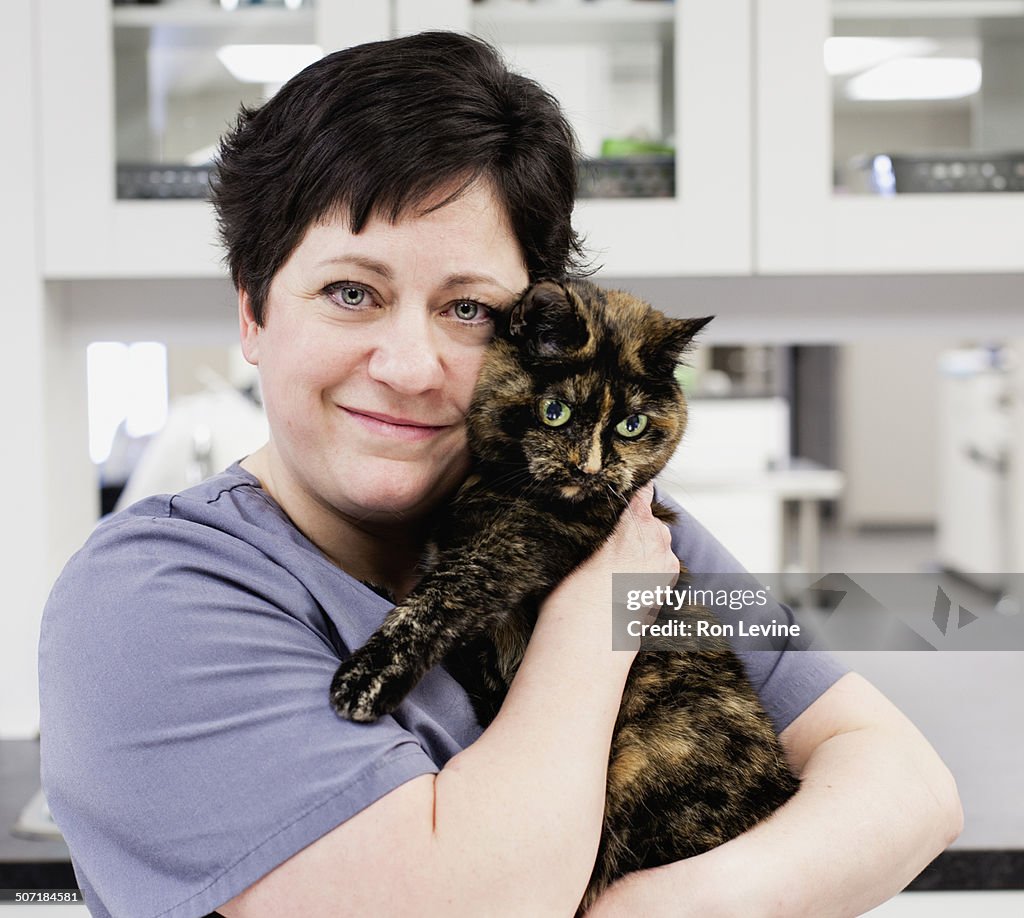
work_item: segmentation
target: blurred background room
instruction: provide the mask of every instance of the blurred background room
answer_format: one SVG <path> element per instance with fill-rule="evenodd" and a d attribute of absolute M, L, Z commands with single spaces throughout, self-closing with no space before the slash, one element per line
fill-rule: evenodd
<path fill-rule="evenodd" d="M 305 64 L 336 48 L 428 28 L 449 28 L 483 35 L 559 97 L 577 128 L 583 155 L 577 217 L 602 284 L 627 288 L 674 316 L 716 315 L 678 376 L 692 403 L 688 436 L 660 482 L 753 572 L 925 573 L 941 577 L 946 593 L 980 615 L 1021 617 L 1024 554 L 1024 3 L 1010 0 L 165 0 L 6 0 L 0 39 L 0 89 L 7 126 L 0 161 L 7 185 L 0 227 L 9 356 L 0 365 L 7 448 L 0 454 L 8 511 L 0 562 L 8 599 L 0 623 L 0 888 L 74 886 L 65 849 L 38 794 L 36 655 L 41 609 L 56 575 L 101 516 L 148 494 L 177 490 L 216 472 L 264 442 L 266 431 L 255 373 L 239 356 L 235 295 L 224 271 L 207 196 L 217 139 L 242 104 L 258 104 Z M 908 891 L 876 911 L 883 915 L 1024 915 L 1024 717 L 1024 652 L 947 650 L 936 652 L 842 652 L 916 722 L 955 773 L 967 813 L 962 837 Z"/>

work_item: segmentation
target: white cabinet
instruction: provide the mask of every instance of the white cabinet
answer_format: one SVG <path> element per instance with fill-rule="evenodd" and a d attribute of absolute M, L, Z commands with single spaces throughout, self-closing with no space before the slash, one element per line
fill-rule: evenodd
<path fill-rule="evenodd" d="M 207 0 L 171 0 L 158 6 L 113 7 L 110 0 L 38 0 L 36 27 L 39 91 L 39 140 L 42 158 L 41 179 L 44 276 L 49 279 L 176 277 L 216 277 L 224 275 L 211 207 L 201 200 L 118 200 L 114 183 L 118 146 L 131 142 L 116 117 L 117 105 L 134 94 L 161 93 L 156 79 L 175 79 L 198 99 L 209 80 L 204 68 L 220 66 L 214 55 L 219 42 L 312 42 L 327 50 L 390 34 L 389 4 L 331 0 L 294 10 L 254 6 L 227 13 Z M 177 53 L 173 67 L 147 72 L 146 50 Z M 124 59 L 141 43 L 140 68 L 116 70 L 115 42 Z M 172 108 L 176 97 L 173 91 L 159 96 L 157 104 Z M 221 127 L 227 127 L 238 101 L 222 115 Z M 152 106 L 148 116 L 152 121 L 168 114 Z"/>
<path fill-rule="evenodd" d="M 395 0 L 391 3 L 325 0 L 296 11 L 261 6 L 225 13 L 206 0 L 167 0 L 157 7 L 112 7 L 110 0 L 39 0 L 37 17 L 45 277 L 52 278 L 139 277 L 211 277 L 223 275 L 211 209 L 201 201 L 117 200 L 113 165 L 125 132 L 117 126 L 116 107 L 142 82 L 114 71 L 115 51 L 144 31 L 211 36 L 231 28 L 250 33 L 251 40 L 314 41 L 326 50 L 424 28 L 469 30 L 500 44 L 515 65 L 555 82 L 591 156 L 595 139 L 623 133 L 615 109 L 656 110 L 659 131 L 676 147 L 673 196 L 582 199 L 575 216 L 596 263 L 611 277 L 655 277 L 857 273 L 1024 272 L 1024 193 L 852 194 L 836 186 L 836 172 L 857 152 L 1024 151 L 1024 7 L 1016 0 L 847 0 L 637 2 L 633 0 L 562 0 L 530 4 L 508 0 Z M 823 62 L 826 39 L 858 37 L 916 42 L 931 58 L 978 57 L 983 65 L 982 91 L 960 99 L 923 103 L 853 103 L 843 96 L 844 79 L 827 75 Z M 638 83 L 656 74 L 656 95 L 641 95 Z"/>
<path fill-rule="evenodd" d="M 629 89 L 630 76 L 642 81 L 644 64 L 659 55 L 662 89 L 660 128 L 675 146 L 675 195 L 662 198 L 583 198 L 578 202 L 575 221 L 597 263 L 611 276 L 736 275 L 752 272 L 751 99 L 751 26 L 749 5 L 735 0 L 688 0 L 684 3 L 614 1 L 525 4 L 492 0 L 471 7 L 471 29 L 506 50 L 511 60 L 545 83 L 567 86 L 562 100 L 579 133 L 585 155 L 598 156 L 600 138 L 636 129 L 640 110 L 651 101 Z M 589 77 L 587 70 L 618 70 L 626 79 L 609 87 L 606 80 Z M 622 111 L 633 107 L 633 123 Z"/>
<path fill-rule="evenodd" d="M 576 219 L 596 262 L 615 275 L 748 274 L 751 270 L 751 204 L 750 17 L 747 3 L 694 0 L 681 4 L 614 0 L 526 5 L 499 1 L 475 5 L 466 0 L 403 0 L 394 4 L 323 0 L 295 11 L 258 6 L 226 13 L 206 0 L 170 0 L 158 6 L 112 7 L 110 0 L 40 0 L 38 16 L 44 250 L 42 267 L 47 278 L 217 277 L 223 274 L 211 207 L 200 200 L 118 200 L 114 165 L 153 123 L 126 130 L 117 113 L 124 103 L 160 92 L 153 66 L 154 55 L 188 45 L 175 74 L 197 99 L 205 67 L 220 67 L 212 53 L 224 41 L 316 42 L 325 50 L 429 27 L 468 29 L 501 43 L 535 68 L 567 72 L 586 85 L 588 75 L 573 71 L 573 63 L 599 60 L 611 50 L 627 70 L 652 69 L 644 48 L 656 55 L 663 97 L 657 104 L 677 144 L 674 197 L 581 201 Z M 166 95 L 148 111 L 150 123 L 166 117 L 175 97 Z M 149 144 L 150 160 L 165 152 L 163 135 Z M 219 119 L 224 127 L 233 115 L 229 105 Z M 590 85 L 596 99 L 603 88 Z M 135 71 L 126 65 L 135 55 Z"/>
<path fill-rule="evenodd" d="M 1024 6 L 1018 2 L 863 0 L 756 0 L 757 167 L 756 172 L 756 272 L 768 274 L 802 273 L 979 272 L 1021 271 L 1024 267 L 1024 193 L 925 193 L 858 195 L 837 188 L 833 170 L 844 165 L 852 142 L 864 153 L 1024 152 Z M 982 89 L 958 99 L 936 99 L 926 103 L 848 101 L 846 80 L 826 75 L 823 50 L 829 37 L 911 41 L 912 54 L 933 59 L 971 60 L 979 55 L 984 66 Z M 970 162 L 932 165 L 939 171 L 992 168 Z"/>

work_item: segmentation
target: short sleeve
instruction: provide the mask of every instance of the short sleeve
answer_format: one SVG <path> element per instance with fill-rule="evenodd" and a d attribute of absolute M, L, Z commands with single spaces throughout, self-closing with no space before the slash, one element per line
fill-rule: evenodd
<path fill-rule="evenodd" d="M 40 649 L 43 781 L 49 805 L 70 847 L 77 875 L 93 915 L 176 918 L 206 915 L 306 846 L 405 781 L 439 770 L 415 737 L 390 716 L 368 726 L 339 720 L 329 706 L 327 690 L 338 661 L 321 608 L 301 583 L 264 554 L 230 535 L 177 518 L 134 518 L 102 526 L 58 580 L 45 610 Z"/>
<path fill-rule="evenodd" d="M 779 650 L 737 651 L 752 684 L 778 732 L 782 731 L 848 670 L 828 652 L 808 650 L 788 645 Z M 674 551 L 692 573 L 699 574 L 737 574 L 746 573 L 744 568 L 707 529 L 682 507 L 662 492 L 657 493 L 658 500 L 675 511 L 678 519 L 672 528 Z M 784 624 L 793 624 L 794 618 L 792 611 L 784 605 L 771 600 L 760 612 L 765 622 L 775 619 Z"/>

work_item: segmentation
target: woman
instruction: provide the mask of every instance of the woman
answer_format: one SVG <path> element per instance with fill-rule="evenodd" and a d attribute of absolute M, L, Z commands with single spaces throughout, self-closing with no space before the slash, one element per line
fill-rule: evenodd
<path fill-rule="evenodd" d="M 632 653 L 611 651 L 608 632 L 594 626 L 614 570 L 671 574 L 680 555 L 694 571 L 736 570 L 736 563 L 689 517 L 671 532 L 649 514 L 650 489 L 636 496 L 611 540 L 546 599 L 523 665 L 495 722 L 481 733 L 464 694 L 442 668 L 432 671 L 393 715 L 368 726 L 339 721 L 327 705 L 327 687 L 340 656 L 367 639 L 390 606 L 364 580 L 403 596 L 412 583 L 431 509 L 450 495 L 468 468 L 463 419 L 490 330 L 492 312 L 512 305 L 530 280 L 571 269 L 578 245 L 570 223 L 577 153 L 563 116 L 536 84 L 507 72 L 488 46 L 457 34 L 432 33 L 340 51 L 307 68 L 225 139 L 215 200 L 238 298 L 243 353 L 259 370 L 272 437 L 265 448 L 180 496 L 149 499 L 103 523 L 59 579 L 47 608 L 40 652 L 44 785 L 93 914 L 186 918 L 216 910 L 228 918 L 283 915 L 571 915 L 588 880 L 599 836 L 609 738 Z M 960 816 L 953 781 L 924 738 L 867 683 L 818 654 L 787 652 L 746 657 L 749 671 L 804 787 L 774 818 L 704 856 L 624 878 L 591 911 L 599 915 L 856 914 L 896 892 L 956 835 Z"/>

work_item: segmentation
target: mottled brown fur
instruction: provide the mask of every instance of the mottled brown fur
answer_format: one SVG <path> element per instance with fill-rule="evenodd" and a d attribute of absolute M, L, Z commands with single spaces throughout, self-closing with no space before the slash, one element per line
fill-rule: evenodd
<path fill-rule="evenodd" d="M 576 282 L 535 284 L 503 321 L 482 369 L 467 421 L 474 471 L 439 519 L 433 535 L 430 568 L 414 591 L 392 611 L 370 641 L 340 665 L 331 688 L 331 702 L 343 717 L 370 721 L 393 709 L 430 667 L 442 661 L 466 688 L 484 726 L 494 717 L 519 664 L 544 596 L 609 536 L 631 495 L 661 471 L 682 436 L 686 421 L 685 399 L 673 376 L 674 367 L 706 319 L 671 320 L 630 294 Z M 597 861 L 580 909 L 584 911 L 607 885 L 626 873 L 695 855 L 734 837 L 774 811 L 797 789 L 772 726 L 735 655 L 724 641 L 697 652 L 639 653 L 627 681 L 611 748 L 604 826 Z M 636 438 L 622 434 L 617 426 L 645 415 L 647 425 Z M 571 409 L 567 422 L 548 425 L 561 409 L 544 407 L 552 399 Z"/>

